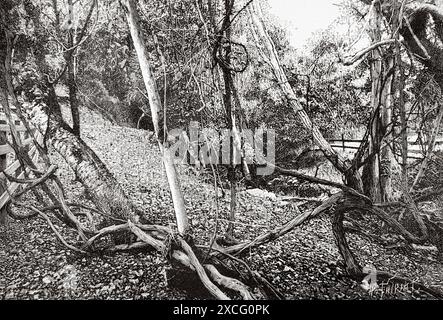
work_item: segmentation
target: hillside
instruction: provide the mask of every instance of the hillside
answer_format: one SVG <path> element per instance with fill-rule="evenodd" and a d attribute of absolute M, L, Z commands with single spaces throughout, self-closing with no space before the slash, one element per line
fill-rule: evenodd
<path fill-rule="evenodd" d="M 21 221 L 12 221 L 0 231 L 0 299 L 57 299 L 62 298 L 85 299 L 187 299 L 200 296 L 167 285 L 166 274 L 169 264 L 159 253 L 123 253 L 112 256 L 82 256 L 68 251 L 56 239 L 43 220 L 36 219 Z M 341 259 L 334 243 L 329 218 L 324 216 L 308 223 L 269 245 L 264 245 L 244 255 L 251 267 L 267 278 L 287 299 L 366 299 L 389 298 L 406 299 L 427 297 L 422 294 L 407 291 L 392 295 L 380 292 L 371 297 L 358 283 L 344 276 Z M 174 212 L 156 144 L 150 143 L 149 132 L 115 126 L 100 120 L 100 116 L 85 112 L 82 118 L 82 136 L 87 143 L 100 157 L 119 181 L 137 209 L 147 213 L 152 220 L 167 225 L 174 225 Z M 386 249 L 356 236 L 350 236 L 350 242 L 362 265 L 373 263 L 378 270 L 385 271 L 443 289 L 443 274 L 440 263 L 436 262 L 432 254 L 414 251 L 404 255 L 401 249 Z M 218 219 L 215 206 L 214 187 L 208 180 L 208 176 L 183 165 L 179 170 L 188 212 L 198 244 L 207 244 L 210 240 L 217 221 L 223 230 L 227 225 L 225 220 L 229 211 L 229 189 L 219 201 Z M 243 190 L 239 193 L 236 232 L 243 242 L 283 224 L 310 207 L 301 203 L 280 200 L 281 196 L 257 197 Z M 59 167 L 58 174 L 66 188 L 68 201 L 88 202 L 81 183 L 74 181 L 73 174 L 64 162 L 55 152 L 51 151 L 50 156 Z"/>

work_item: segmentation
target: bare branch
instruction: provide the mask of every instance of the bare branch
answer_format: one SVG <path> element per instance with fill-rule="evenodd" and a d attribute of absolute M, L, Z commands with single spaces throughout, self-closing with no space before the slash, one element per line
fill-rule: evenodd
<path fill-rule="evenodd" d="M 62 243 L 64 245 L 69 249 L 80 253 L 86 253 L 86 252 L 68 243 L 63 237 L 57 230 L 52 222 L 48 216 L 44 213 L 35 207 L 33 206 L 27 205 L 23 203 L 19 202 L 15 202 L 13 203 L 17 205 L 32 211 L 36 213 L 44 219 L 48 224 L 56 236 Z"/>
<path fill-rule="evenodd" d="M 244 300 L 255 300 L 247 286 L 241 282 L 239 280 L 222 275 L 216 268 L 214 265 L 206 264 L 205 263 L 204 267 L 209 273 L 212 279 L 218 284 L 228 289 L 238 292 L 242 296 Z"/>
<path fill-rule="evenodd" d="M 351 57 L 347 57 L 343 62 L 343 65 L 347 66 L 351 66 L 352 65 L 364 57 L 365 55 L 381 46 L 382 46 L 394 43 L 398 40 L 395 39 L 386 39 L 388 40 L 383 40 L 379 42 L 375 43 L 368 47 L 358 52 Z"/>
<path fill-rule="evenodd" d="M 196 256 L 191 247 L 187 244 L 185 240 L 179 239 L 180 245 L 189 258 L 191 264 L 195 269 L 196 272 L 201 280 L 203 284 L 213 296 L 220 300 L 229 300 L 231 299 L 216 286 L 212 283 Z"/>
<path fill-rule="evenodd" d="M 424 55 L 424 57 L 420 57 L 421 59 L 430 60 L 431 58 L 425 47 L 423 45 L 420 40 L 414 32 L 407 17 L 404 17 L 405 22 L 412 36 L 416 43 L 423 53 Z"/>

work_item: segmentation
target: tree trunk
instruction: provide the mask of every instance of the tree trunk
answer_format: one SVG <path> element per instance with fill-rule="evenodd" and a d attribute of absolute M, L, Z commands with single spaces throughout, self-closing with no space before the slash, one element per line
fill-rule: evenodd
<path fill-rule="evenodd" d="M 73 12 L 74 8 L 73 4 L 73 0 L 68 0 L 68 48 L 73 48 L 65 54 L 65 57 L 67 65 L 67 83 L 69 90 L 69 99 L 72 118 L 72 130 L 75 135 L 80 136 L 80 125 L 79 104 L 77 96 L 77 87 L 76 83 L 74 65 L 75 53 L 74 44 L 74 14 Z"/>
<path fill-rule="evenodd" d="M 7 12 L 4 8 L 0 8 L 0 64 L 0 106 L 5 106 L 8 98 L 7 94 L 6 75 L 6 62 L 8 55 L 8 35 L 6 30 L 2 24 L 5 21 Z M 0 209 L 0 225 L 5 225 L 7 220 L 7 213 L 6 206 Z M 0 171 L 6 169 L 7 165 L 7 161 L 6 154 L 0 156 Z M 0 195 L 7 191 L 7 187 L 6 183 L 7 179 L 2 178 L 0 181 Z M 4 145 L 7 144 L 7 141 L 5 132 L 0 132 L 0 145 Z"/>
<path fill-rule="evenodd" d="M 385 61 L 385 84 L 382 93 L 382 99 L 383 103 L 381 107 L 381 129 L 382 127 L 380 146 L 384 140 L 387 142 L 381 150 L 380 159 L 380 193 L 382 202 L 389 202 L 392 197 L 392 161 L 393 155 L 391 147 L 393 143 L 392 138 L 393 137 L 392 130 L 392 118 L 393 98 L 392 85 L 394 77 L 393 78 L 394 58 L 388 57 Z"/>
<path fill-rule="evenodd" d="M 346 237 L 344 226 L 343 227 L 344 214 L 343 210 L 338 208 L 331 216 L 333 233 L 335 240 L 336 244 L 343 259 L 345 264 L 346 272 L 351 275 L 359 274 L 362 270 L 349 247 Z"/>
<path fill-rule="evenodd" d="M 269 60 L 271 66 L 275 77 L 280 88 L 286 97 L 290 106 L 292 107 L 298 119 L 305 129 L 312 133 L 314 142 L 324 153 L 326 157 L 345 177 L 347 185 L 359 191 L 363 192 L 363 186 L 359 171 L 351 170 L 350 163 L 345 161 L 343 157 L 336 153 L 323 136 L 319 129 L 311 120 L 299 102 L 297 97 L 289 83 L 287 78 L 282 68 L 274 45 L 265 28 L 263 21 L 263 17 L 259 3 L 255 1 L 250 4 L 249 9 L 252 23 L 254 28 L 253 32 L 259 47 L 266 51 L 266 55 L 265 59 Z"/>
<path fill-rule="evenodd" d="M 380 138 L 379 140 L 381 122 L 380 117 L 381 112 L 382 80 L 382 57 L 379 47 L 371 52 L 371 80 L 372 84 L 371 95 L 371 103 L 373 115 L 371 124 L 370 125 L 369 148 L 368 152 L 371 157 L 366 165 L 364 169 L 365 190 L 365 194 L 370 197 L 374 202 L 381 202 L 380 185 L 380 180 L 379 182 L 380 172 L 379 164 L 380 162 L 379 147 Z M 379 3 L 374 3 L 371 22 L 372 23 L 371 30 L 372 43 L 378 43 L 381 39 L 381 26 L 380 7 Z"/>
<path fill-rule="evenodd" d="M 7 219 L 7 209 L 6 205 L 1 208 L 0 209 L 0 225 L 6 225 Z M 1 177 L 0 178 L 0 195 L 2 195 L 6 190 L 7 192 L 7 184 L 6 186 L 7 179 L 3 176 Z M 0 154 L 0 170 L 3 172 L 7 167 L 7 163 L 6 154 L 2 154 L 1 156 Z M 7 143 L 6 136 L 5 132 L 0 132 L 0 146 L 2 145 L 6 145 Z"/>
<path fill-rule="evenodd" d="M 399 41 L 400 39 L 400 35 L 397 31 L 396 36 L 397 42 L 395 47 L 396 53 L 397 75 L 398 90 L 399 92 L 398 106 L 400 118 L 401 151 L 402 161 L 401 165 L 402 171 L 402 180 L 403 190 L 409 190 L 408 173 L 408 143 L 407 139 L 408 133 L 408 127 L 406 114 L 405 93 L 405 77 L 401 54 L 401 49 L 402 47 Z M 396 2 L 396 6 L 394 15 L 398 17 L 397 26 L 398 28 L 402 23 L 403 17 L 400 12 L 402 5 L 402 1 L 398 0 Z"/>
<path fill-rule="evenodd" d="M 49 91 L 47 99 L 47 104 L 50 110 L 47 130 L 45 136 L 47 142 L 52 145 L 55 149 L 64 159 L 75 173 L 78 180 L 83 184 L 95 205 L 103 212 L 116 218 L 124 220 L 130 220 L 135 223 L 140 220 L 136 215 L 132 204 L 115 178 L 91 148 L 89 148 L 83 140 L 74 134 L 72 130 L 63 119 L 61 113 L 60 106 L 53 86 L 49 84 Z"/>
<path fill-rule="evenodd" d="M 234 145 L 237 141 L 237 137 L 234 135 L 238 132 L 236 126 L 236 106 L 233 102 L 233 75 L 230 69 L 231 61 L 231 57 L 230 59 L 232 49 L 231 44 L 231 31 L 230 22 L 233 6 L 233 2 L 230 0 L 224 0 L 224 20 L 221 31 L 222 33 L 218 35 L 217 45 L 221 48 L 215 48 L 219 53 L 223 55 L 224 64 L 220 64 L 223 73 L 224 85 L 224 91 L 223 100 L 225 108 L 227 124 L 231 134 L 230 137 L 230 160 L 228 176 L 230 187 L 231 196 L 230 205 L 229 225 L 226 233 L 229 238 L 234 238 L 234 226 L 236 206 L 236 193 L 237 189 L 236 166 L 235 159 L 237 150 Z M 222 44 L 222 39 L 224 40 Z"/>
<path fill-rule="evenodd" d="M 135 0 L 123 0 L 122 3 L 124 7 L 128 24 L 138 59 L 149 100 L 150 110 L 154 129 L 155 133 L 163 159 L 163 161 L 170 189 L 175 211 L 178 230 L 181 235 L 185 236 L 189 229 L 189 224 L 185 206 L 184 200 L 176 170 L 171 153 L 165 140 L 164 132 L 160 126 L 163 122 L 163 109 L 155 80 L 152 73 L 145 44 L 141 34 L 136 4 Z M 149 110 L 143 110 L 148 114 Z"/>

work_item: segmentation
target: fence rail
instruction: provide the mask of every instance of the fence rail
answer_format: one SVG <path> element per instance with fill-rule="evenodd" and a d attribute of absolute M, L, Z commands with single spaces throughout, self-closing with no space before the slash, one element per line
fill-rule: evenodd
<path fill-rule="evenodd" d="M 421 143 L 418 142 L 418 134 L 409 134 L 408 137 L 408 159 L 418 160 L 419 159 L 423 159 L 425 155 L 425 151 L 423 150 L 422 145 L 426 145 L 428 141 L 424 141 Z M 334 150 L 339 151 L 345 151 L 356 152 L 363 140 L 355 139 L 345 139 L 343 138 L 341 139 L 328 140 Z M 437 137 L 435 144 L 435 151 L 443 151 L 443 137 Z"/>
<path fill-rule="evenodd" d="M 6 204 L 11 200 L 11 196 L 22 186 L 25 185 L 15 182 L 10 182 L 5 175 L 13 176 L 18 179 L 23 179 L 26 173 L 29 169 L 24 170 L 16 156 L 13 148 L 11 145 L 12 138 L 10 126 L 7 122 L 5 114 L 0 109 L 0 224 L 4 223 L 7 214 L 6 209 Z M 27 131 L 25 127 L 13 112 L 12 117 L 16 129 L 22 141 L 22 146 L 28 149 L 28 154 L 34 163 L 38 160 L 38 154 L 36 146 L 33 143 L 32 134 L 40 145 L 43 141 L 43 136 L 37 128 L 32 128 L 30 133 Z"/>

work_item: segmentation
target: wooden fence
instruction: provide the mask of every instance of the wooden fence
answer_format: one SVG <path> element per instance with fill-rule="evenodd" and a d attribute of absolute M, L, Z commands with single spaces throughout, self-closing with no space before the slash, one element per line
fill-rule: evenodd
<path fill-rule="evenodd" d="M 11 145 L 12 138 L 9 125 L 6 120 L 4 112 L 0 109 L 0 190 L 0 224 L 4 223 L 7 215 L 6 209 L 6 205 L 10 200 L 13 193 L 23 185 L 16 182 L 10 182 L 4 173 L 22 180 L 25 176 L 25 172 L 15 154 L 14 150 Z M 18 118 L 16 114 L 12 113 L 13 121 L 22 141 L 22 145 L 26 148 L 31 159 L 35 162 L 38 160 L 38 154 L 36 146 L 33 143 L 33 138 Z M 43 142 L 43 137 L 39 130 L 32 128 L 32 132 L 39 144 Z"/>
<path fill-rule="evenodd" d="M 424 144 L 419 143 L 418 136 L 417 134 L 412 133 L 408 135 L 408 159 L 414 160 L 423 159 L 425 154 L 425 150 L 423 150 L 423 144 L 426 148 L 428 142 L 424 141 Z M 357 152 L 362 141 L 357 139 L 345 139 L 342 135 L 342 139 L 338 140 L 328 140 L 332 148 L 338 152 L 343 151 L 343 152 L 347 151 L 353 153 Z M 443 151 L 443 136 L 441 136 L 436 139 L 435 147 L 434 151 Z M 398 147 L 396 151 L 399 152 Z"/>

